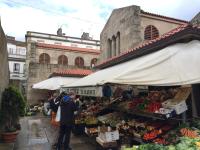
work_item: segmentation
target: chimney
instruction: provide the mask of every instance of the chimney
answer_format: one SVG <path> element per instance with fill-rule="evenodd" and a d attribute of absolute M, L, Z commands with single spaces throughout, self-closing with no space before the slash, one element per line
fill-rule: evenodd
<path fill-rule="evenodd" d="M 81 37 L 81 39 L 87 40 L 91 40 L 92 39 L 89 35 L 89 33 L 85 32 L 84 31 Z"/>
<path fill-rule="evenodd" d="M 60 36 L 64 35 L 62 33 L 62 28 L 59 28 L 57 31 L 57 35 Z"/>

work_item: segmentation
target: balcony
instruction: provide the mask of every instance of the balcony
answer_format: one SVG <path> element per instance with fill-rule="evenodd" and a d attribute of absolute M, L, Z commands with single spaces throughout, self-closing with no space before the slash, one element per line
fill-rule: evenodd
<path fill-rule="evenodd" d="M 10 72 L 10 79 L 13 80 L 26 80 L 25 73 L 14 72 Z"/>
<path fill-rule="evenodd" d="M 25 60 L 26 59 L 26 55 L 17 54 L 13 54 L 9 53 L 8 56 L 9 59 L 13 59 L 11 58 L 16 59 L 24 59 Z"/>

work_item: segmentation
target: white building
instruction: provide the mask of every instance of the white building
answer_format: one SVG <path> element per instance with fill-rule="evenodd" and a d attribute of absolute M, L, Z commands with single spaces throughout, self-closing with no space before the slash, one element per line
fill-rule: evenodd
<path fill-rule="evenodd" d="M 15 37 L 7 36 L 7 43 L 8 57 L 9 65 L 10 79 L 10 83 L 19 86 L 26 82 L 25 71 L 26 51 L 26 44 L 25 42 L 17 41 L 16 42 Z"/>

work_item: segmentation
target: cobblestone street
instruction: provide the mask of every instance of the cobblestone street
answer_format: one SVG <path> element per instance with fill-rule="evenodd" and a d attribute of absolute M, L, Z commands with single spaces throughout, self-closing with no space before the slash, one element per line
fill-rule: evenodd
<path fill-rule="evenodd" d="M 52 127 L 50 123 L 50 119 L 49 117 L 39 116 L 36 116 L 32 117 L 25 117 L 21 119 L 21 122 L 22 128 L 15 144 L 14 149 L 15 150 L 50 150 L 52 149 L 52 145 L 56 139 L 57 137 L 57 133 L 58 129 Z M 96 150 L 95 145 L 92 144 L 87 141 L 87 137 L 79 137 L 72 135 L 71 140 L 71 146 L 73 150 Z"/>

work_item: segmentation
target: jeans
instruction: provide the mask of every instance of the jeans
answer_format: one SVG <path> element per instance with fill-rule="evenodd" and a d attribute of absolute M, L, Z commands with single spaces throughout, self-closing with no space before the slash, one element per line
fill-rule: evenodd
<path fill-rule="evenodd" d="M 61 150 L 62 144 L 64 139 L 64 149 L 66 150 L 70 148 L 69 146 L 71 133 L 72 127 L 72 125 L 60 125 L 60 128 L 58 142 L 57 149 L 60 150 Z"/>

